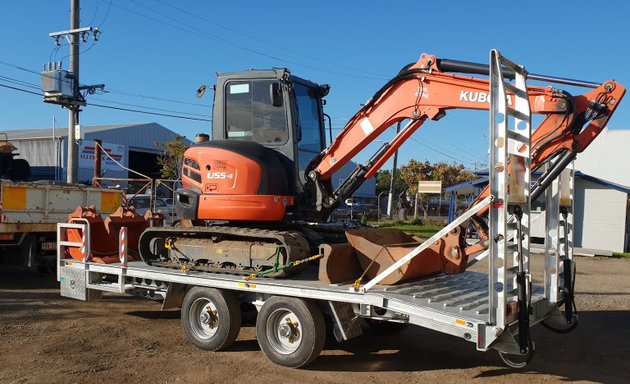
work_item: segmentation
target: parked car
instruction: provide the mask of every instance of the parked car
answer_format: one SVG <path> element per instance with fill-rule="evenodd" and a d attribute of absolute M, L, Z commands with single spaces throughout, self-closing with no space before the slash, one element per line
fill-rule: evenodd
<path fill-rule="evenodd" d="M 359 219 L 363 216 L 367 216 L 368 219 L 377 219 L 379 214 L 377 205 L 356 202 L 350 206 L 345 204 L 342 205 L 334 211 L 331 215 L 333 219 Z"/>
<path fill-rule="evenodd" d="M 127 197 L 127 205 L 135 207 L 137 214 L 144 216 L 147 211 L 151 209 L 151 195 L 141 194 L 136 195 L 128 194 Z M 156 198 L 154 204 L 153 211 L 161 211 L 164 216 L 165 221 L 165 225 L 171 225 L 177 218 L 174 205 L 167 203 L 166 199 L 162 198 Z"/>

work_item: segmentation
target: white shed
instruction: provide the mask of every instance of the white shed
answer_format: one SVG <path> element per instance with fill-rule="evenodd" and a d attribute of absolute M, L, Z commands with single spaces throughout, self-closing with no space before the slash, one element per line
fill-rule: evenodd
<path fill-rule="evenodd" d="M 623 186 L 576 171 L 575 190 L 574 246 L 599 250 L 606 250 L 616 252 L 626 252 L 630 250 L 630 202 L 629 198 L 630 187 Z"/>

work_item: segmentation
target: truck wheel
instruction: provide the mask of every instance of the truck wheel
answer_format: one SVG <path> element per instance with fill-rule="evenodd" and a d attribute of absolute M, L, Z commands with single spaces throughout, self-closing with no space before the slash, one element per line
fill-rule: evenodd
<path fill-rule="evenodd" d="M 296 298 L 275 296 L 266 301 L 258 314 L 256 328 L 258 343 L 265 354 L 273 363 L 293 368 L 299 368 L 312 362 L 320 353 L 325 343 L 326 333 L 324 318 L 320 309 L 314 302 Z"/>
<path fill-rule="evenodd" d="M 189 341 L 197 347 L 204 350 L 215 351 L 224 349 L 232 345 L 239 333 L 241 324 L 241 312 L 239 302 L 231 292 L 211 288 L 193 287 L 186 295 L 182 303 L 181 318 L 184 331 Z"/>

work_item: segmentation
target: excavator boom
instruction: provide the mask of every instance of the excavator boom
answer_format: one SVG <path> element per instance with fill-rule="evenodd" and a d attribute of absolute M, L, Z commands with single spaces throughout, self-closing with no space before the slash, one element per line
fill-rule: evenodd
<path fill-rule="evenodd" d="M 375 94 L 347 124 L 337 138 L 314 162 L 309 177 L 317 185 L 318 205 L 322 210 L 334 209 L 339 203 L 352 194 L 365 179 L 372 177 L 393 154 L 427 119 L 438 120 L 445 116 L 447 111 L 453 109 L 487 110 L 489 106 L 489 80 L 447 73 L 442 70 L 487 74 L 489 68 L 480 64 L 438 59 L 434 55 L 422 54 L 417 63 L 406 67 Z M 580 96 L 572 96 L 566 92 L 549 87 L 528 86 L 528 95 L 532 113 L 546 115 L 545 119 L 534 131 L 532 141 L 532 167 L 536 168 L 550 158 L 565 151 L 576 153 L 583 151 L 602 130 L 625 93 L 625 88 L 612 80 L 599 85 L 589 82 L 538 75 L 530 77 L 567 84 L 596 88 Z M 335 192 L 323 185 L 332 175 L 391 126 L 404 120 L 409 123 L 388 143 L 383 146 L 366 164 L 360 165 Z M 507 105 L 514 104 L 514 91 L 508 93 Z M 514 76 L 513 72 L 505 71 L 505 77 Z"/>

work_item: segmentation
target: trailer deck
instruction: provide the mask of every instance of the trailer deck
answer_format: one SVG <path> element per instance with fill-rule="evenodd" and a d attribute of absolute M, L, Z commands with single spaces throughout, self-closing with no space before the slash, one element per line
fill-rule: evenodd
<path fill-rule="evenodd" d="M 263 278 L 244 280 L 244 276 L 173 269 L 151 266 L 141 261 L 129 261 L 124 268 L 120 263 L 104 264 L 71 260 L 61 260 L 60 277 L 62 295 L 85 300 L 90 299 L 88 290 L 120 293 L 149 292 L 151 296 L 166 296 L 170 285 L 180 285 L 206 287 L 237 291 L 264 297 L 279 295 L 357 305 L 366 316 L 378 318 L 378 314 L 370 313 L 375 307 L 396 314 L 395 318 L 383 315 L 383 319 L 411 323 L 456 336 L 475 343 L 478 349 L 486 351 L 495 338 L 486 339 L 485 334 L 492 326 L 487 322 L 490 309 L 488 286 L 488 274 L 470 271 L 457 275 L 440 275 L 425 277 L 394 286 L 376 285 L 366 292 L 356 291 L 350 282 L 343 284 L 328 284 L 318 280 L 316 268 L 312 266 L 298 275 L 283 279 Z M 544 287 L 533 284 L 531 301 L 533 307 L 549 308 L 551 304 L 544 297 Z M 516 289 L 509 284 L 508 290 Z M 543 317 L 531 320 L 540 321 Z"/>

